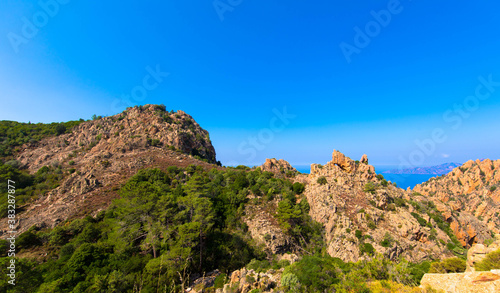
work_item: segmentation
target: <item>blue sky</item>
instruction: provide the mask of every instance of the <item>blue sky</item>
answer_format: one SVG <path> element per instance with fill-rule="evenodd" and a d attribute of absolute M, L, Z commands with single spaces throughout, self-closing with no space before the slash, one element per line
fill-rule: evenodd
<path fill-rule="evenodd" d="M 458 3 L 454 1 L 309 1 L 218 0 L 214 1 L 103 1 L 97 4 L 74 0 L 19 1 L 2 0 L 0 11 L 0 120 L 43 122 L 89 119 L 93 115 L 112 115 L 124 110 L 127 104 L 164 103 L 168 109 L 183 110 L 192 115 L 200 125 L 209 131 L 219 159 L 225 164 L 258 165 L 268 157 L 283 158 L 297 165 L 327 162 L 334 148 L 357 160 L 365 152 L 373 165 L 432 165 L 450 161 L 459 162 L 480 158 L 498 159 L 500 94 L 500 40 L 498 36 L 500 5 L 491 1 L 487 3 Z M 139 90 L 151 70 L 164 75 L 148 81 L 151 89 L 144 93 Z M 356 52 L 345 57 L 340 44 L 351 46 Z M 483 98 L 475 96 L 477 87 Z"/>

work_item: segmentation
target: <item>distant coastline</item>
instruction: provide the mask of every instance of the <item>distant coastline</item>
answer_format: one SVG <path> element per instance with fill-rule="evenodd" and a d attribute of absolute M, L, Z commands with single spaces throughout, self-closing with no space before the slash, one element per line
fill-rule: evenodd
<path fill-rule="evenodd" d="M 402 169 L 393 169 L 382 172 L 382 173 L 387 174 L 410 174 L 431 175 L 441 175 L 446 174 L 450 172 L 455 168 L 461 166 L 461 164 L 457 163 L 446 163 L 439 165 L 435 166 L 421 167 Z"/>

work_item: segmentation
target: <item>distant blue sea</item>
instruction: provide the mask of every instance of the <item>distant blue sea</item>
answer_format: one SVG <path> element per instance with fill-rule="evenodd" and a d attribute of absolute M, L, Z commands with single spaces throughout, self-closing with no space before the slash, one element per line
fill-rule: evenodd
<path fill-rule="evenodd" d="M 429 179 L 439 175 L 421 174 L 385 174 L 385 173 L 381 175 L 383 175 L 386 180 L 396 183 L 398 187 L 405 189 L 408 187 L 412 188 L 416 185 L 428 181 Z M 398 166 L 375 166 L 376 172 L 379 174 L 385 171 L 398 168 Z M 306 174 L 310 174 L 310 165 L 296 165 L 295 168 L 300 172 Z"/>

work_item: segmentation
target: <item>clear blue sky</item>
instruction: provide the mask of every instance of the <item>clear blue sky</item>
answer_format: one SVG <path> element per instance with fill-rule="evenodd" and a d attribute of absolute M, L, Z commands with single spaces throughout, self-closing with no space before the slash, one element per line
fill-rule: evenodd
<path fill-rule="evenodd" d="M 49 16 L 37 1 L 2 0 L 0 7 L 0 120 L 43 122 L 89 119 L 93 115 L 113 115 L 125 109 L 126 105 L 121 97 L 140 87 L 148 73 L 147 67 L 170 75 L 146 81 L 150 88 L 145 99 L 140 100 L 140 90 L 130 102 L 134 104 L 163 103 L 168 109 L 183 110 L 190 114 L 210 133 L 219 159 L 225 164 L 259 164 L 267 157 L 285 158 L 294 164 L 326 163 L 335 148 L 356 159 L 366 152 L 372 164 L 399 164 L 401 159 L 410 160 L 412 165 L 429 165 L 452 161 L 459 162 L 480 158 L 499 158 L 500 87 L 481 87 L 479 94 L 490 94 L 487 99 L 470 98 L 481 84 L 478 77 L 500 81 L 500 4 L 493 1 L 479 3 L 448 1 L 336 1 L 305 1 L 219 0 L 218 13 L 212 1 L 90 1 L 65 0 L 66 4 L 47 5 Z M 365 33 L 368 26 L 370 37 L 361 40 L 348 62 L 341 48 L 342 43 L 355 47 L 356 27 Z M 421 151 L 414 140 L 430 140 L 436 128 L 442 129 L 445 138 Z M 272 109 L 282 112 L 284 107 L 291 117 L 285 126 Z M 469 103 L 469 109 L 460 114 L 454 111 L 454 105 Z M 380 14 L 382 26 L 371 12 L 390 11 Z"/>

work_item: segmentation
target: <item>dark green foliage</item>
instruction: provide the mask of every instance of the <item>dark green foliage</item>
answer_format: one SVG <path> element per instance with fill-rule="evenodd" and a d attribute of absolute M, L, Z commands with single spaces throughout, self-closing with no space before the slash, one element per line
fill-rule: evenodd
<path fill-rule="evenodd" d="M 295 182 L 292 187 L 294 192 L 297 194 L 302 194 L 305 189 L 304 185 L 303 184 L 299 182 Z"/>
<path fill-rule="evenodd" d="M 159 139 L 155 139 L 147 138 L 147 145 L 150 146 L 159 146 L 161 145 L 161 141 Z"/>
<path fill-rule="evenodd" d="M 383 240 L 380 243 L 381 246 L 384 247 L 390 247 L 394 241 L 394 240 L 390 233 L 387 232 L 384 236 Z"/>
<path fill-rule="evenodd" d="M 382 279 L 395 280 L 402 283 L 417 282 L 426 271 L 425 265 L 404 263 L 398 264 L 379 259 L 347 264 L 325 254 L 322 239 L 322 226 L 311 219 L 307 200 L 301 195 L 304 187 L 286 180 L 275 178 L 272 173 L 244 168 L 230 168 L 225 171 L 211 170 L 207 172 L 201 167 L 192 165 L 184 169 L 169 167 L 166 172 L 158 169 L 141 170 L 119 189 L 120 198 L 114 201 L 110 208 L 96 216 L 66 222 L 53 229 L 31 230 L 18 239 L 21 251 L 32 249 L 38 253 L 39 246 L 52 254 L 41 264 L 20 259 L 20 271 L 18 292 L 132 292 L 142 286 L 142 292 L 180 292 L 182 279 L 187 280 L 189 276 L 198 275 L 217 269 L 226 273 L 246 266 L 257 271 L 285 268 L 286 284 L 302 292 L 327 292 L 347 290 L 362 292 L 366 289 L 365 282 Z M 283 229 L 297 244 L 296 250 L 304 253 L 302 260 L 291 265 L 286 261 L 278 262 L 269 258 L 253 244 L 243 219 L 250 192 L 258 196 L 257 202 L 267 205 L 266 198 L 273 197 L 280 199 L 275 216 Z M 57 169 L 53 167 L 43 167 L 24 182 L 21 177 L 27 174 L 7 165 L 8 172 L 18 177 L 21 186 L 25 189 L 40 183 L 50 184 Z M 375 255 L 375 250 L 360 230 L 356 230 L 354 234 L 361 241 L 360 252 L 371 257 Z M 222 275 L 215 280 L 215 288 L 222 288 L 228 276 Z M 5 284 L 6 276 L 0 276 L 0 287 Z M 0 256 L 0 265 L 4 266 L 7 259 Z M 0 248 L 7 247 L 8 243 L 0 241 Z M 392 241 L 389 236 L 382 241 Z"/>
<path fill-rule="evenodd" d="M 19 249 L 26 249 L 35 246 L 40 245 L 41 243 L 40 239 L 31 231 L 27 231 L 23 233 L 17 238 L 16 244 Z"/>
<path fill-rule="evenodd" d="M 494 192 L 497 188 L 497 186 L 491 186 L 490 189 L 491 192 Z"/>
<path fill-rule="evenodd" d="M 20 146 L 26 143 L 35 143 L 46 137 L 58 135 L 65 133 L 72 128 L 83 121 L 72 121 L 61 123 L 42 124 L 42 123 L 33 124 L 29 123 L 22 123 L 11 121 L 0 121 L 0 158 L 8 157 L 13 155 L 16 147 Z"/>
<path fill-rule="evenodd" d="M 335 259 L 328 256 L 324 257 L 312 256 L 305 255 L 301 260 L 286 268 L 282 275 L 292 274 L 296 276 L 300 284 L 304 290 L 304 292 L 324 292 L 331 288 L 335 284 L 339 283 L 340 279 L 339 277 L 342 271 L 338 268 Z"/>
<path fill-rule="evenodd" d="M 290 181 L 273 178 L 272 173 L 234 169 L 222 172 L 215 169 L 206 172 L 203 168 L 192 165 L 185 170 L 170 166 L 166 172 L 156 169 L 142 170 L 132 177 L 119 191 L 120 196 L 106 212 L 100 213 L 97 217 L 74 220 L 49 231 L 28 231 L 18 239 L 21 251 L 42 245 L 55 251 L 55 257 L 32 267 L 41 281 L 32 285 L 41 292 L 82 292 L 93 290 L 108 292 L 129 292 L 142 283 L 142 292 L 155 292 L 166 287 L 179 291 L 181 277 L 187 282 L 188 276 L 218 269 L 227 272 L 243 267 L 253 259 L 260 261 L 267 256 L 251 243 L 246 226 L 241 219 L 249 189 L 284 195 L 289 201 L 296 196 Z M 291 206 L 298 211 L 297 218 L 291 217 L 287 219 L 291 224 L 290 233 L 294 235 L 302 235 L 309 244 L 315 243 L 317 235 L 321 233 L 321 226 L 315 226 L 307 213 L 309 209 L 308 203 L 304 200 Z M 52 167 L 43 167 L 36 173 L 34 181 L 51 174 Z"/>
<path fill-rule="evenodd" d="M 16 194 L 16 208 L 18 208 L 27 202 L 33 197 L 37 196 L 41 196 L 45 194 L 50 190 L 59 186 L 59 182 L 63 177 L 62 171 L 53 167 L 44 166 L 34 175 L 29 174 L 27 171 L 18 169 L 10 164 L 3 164 L 0 159 L 0 190 L 7 190 L 7 183 L 9 179 L 15 182 Z M 7 217 L 7 206 L 8 202 L 6 200 L 0 202 L 0 218 Z"/>
<path fill-rule="evenodd" d="M 369 243 L 363 243 L 362 241 L 359 248 L 361 256 L 362 255 L 365 253 L 369 255 L 373 255 L 375 250 L 374 251 L 374 247 Z"/>
<path fill-rule="evenodd" d="M 0 240 L 0 258 L 3 257 L 7 256 L 7 251 L 9 248 L 10 244 L 7 240 L 1 239 Z"/>
<path fill-rule="evenodd" d="M 327 180 L 326 177 L 322 176 L 317 179 L 317 183 L 321 185 L 327 184 Z"/>
<path fill-rule="evenodd" d="M 58 125 L 57 125 L 55 129 L 58 136 L 59 135 L 60 135 L 66 132 L 66 126 L 64 124 L 60 124 Z"/>
<path fill-rule="evenodd" d="M 406 202 L 404 199 L 397 197 L 394 199 L 394 203 L 397 207 L 401 208 L 402 207 L 407 207 Z"/>

